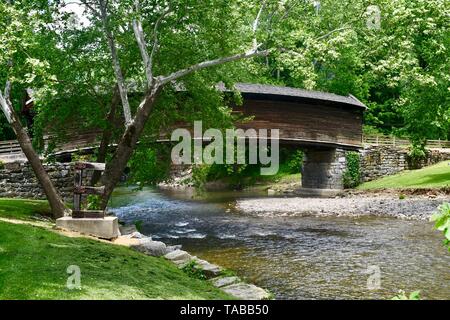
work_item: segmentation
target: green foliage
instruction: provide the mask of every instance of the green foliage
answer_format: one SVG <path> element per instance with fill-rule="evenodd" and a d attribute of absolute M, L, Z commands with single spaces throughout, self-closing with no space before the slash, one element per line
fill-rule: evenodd
<path fill-rule="evenodd" d="M 82 150 L 77 150 L 71 154 L 71 161 L 74 162 L 92 162 L 93 160 L 93 155 L 84 153 Z M 52 158 L 50 157 L 47 159 L 51 160 Z"/>
<path fill-rule="evenodd" d="M 98 195 L 88 195 L 86 199 L 86 209 L 89 210 L 100 210 L 101 208 L 101 197 Z"/>
<path fill-rule="evenodd" d="M 183 266 L 181 270 L 189 276 L 189 277 L 202 280 L 206 280 L 207 279 L 203 271 L 198 267 L 198 263 L 194 260 L 192 260 L 189 262 L 184 266 Z"/>
<path fill-rule="evenodd" d="M 282 168 L 285 162 L 289 170 L 287 173 L 294 174 L 299 173 L 301 170 L 303 164 L 304 152 L 300 150 L 296 150 L 290 153 L 285 161 L 284 162 L 282 158 L 281 165 Z"/>
<path fill-rule="evenodd" d="M 4 169 L 5 165 L 5 163 L 4 162 L 0 160 L 0 170 Z"/>
<path fill-rule="evenodd" d="M 426 140 L 413 140 L 413 141 L 408 154 L 408 160 L 410 168 L 415 169 L 419 169 L 421 166 L 421 162 L 426 159 L 426 155 L 427 156 L 425 147 L 426 145 Z"/>
<path fill-rule="evenodd" d="M 399 289 L 399 294 L 391 299 L 394 300 L 421 300 L 420 295 L 420 291 L 415 291 L 410 293 L 408 297 L 405 292 L 406 291 L 400 290 Z"/>
<path fill-rule="evenodd" d="M 192 180 L 193 186 L 199 190 L 203 190 L 206 182 L 208 181 L 208 176 L 210 173 L 211 167 L 212 166 L 203 164 L 201 165 L 193 165 L 192 170 Z"/>
<path fill-rule="evenodd" d="M 450 60 L 450 25 L 448 19 L 450 8 L 447 1 L 437 0 L 400 0 L 396 1 L 374 0 L 369 3 L 363 0 L 321 0 L 320 9 L 317 13 L 309 1 L 305 1 L 293 8 L 284 24 L 276 27 L 269 40 L 286 49 L 269 57 L 267 61 L 258 63 L 262 72 L 272 82 L 290 86 L 331 92 L 344 95 L 352 94 L 365 103 L 369 108 L 364 116 L 366 124 L 385 134 L 398 133 L 418 136 L 430 139 L 449 138 L 450 130 L 450 99 L 448 91 Z M 369 29 L 366 24 L 367 15 L 366 11 L 369 4 L 378 6 L 381 12 L 381 29 Z"/>
<path fill-rule="evenodd" d="M 207 166 L 203 165 L 194 167 L 193 172 L 194 182 L 194 186 L 199 186 L 203 187 L 205 182 L 221 180 L 229 184 L 231 188 L 238 190 L 261 181 L 268 181 L 275 180 L 286 175 L 297 174 L 301 171 L 304 153 L 300 149 L 284 148 L 280 148 L 279 169 L 278 173 L 272 176 L 261 176 L 261 164 L 236 164 L 232 165 L 224 164 L 214 164 Z"/>
<path fill-rule="evenodd" d="M 399 196 L 399 200 L 403 200 L 406 199 L 406 198 L 405 194 L 401 193 Z"/>
<path fill-rule="evenodd" d="M 346 155 L 346 170 L 344 173 L 343 180 L 345 189 L 346 188 L 353 188 L 357 187 L 360 183 L 361 179 L 360 166 L 360 156 L 358 152 L 347 152 Z"/>
<path fill-rule="evenodd" d="M 432 215 L 431 220 L 431 221 L 435 222 L 435 226 L 436 230 L 443 232 L 445 238 L 444 243 L 448 248 L 448 249 L 450 253 L 450 203 L 443 203 L 438 209 L 438 211 Z"/>
<path fill-rule="evenodd" d="M 130 170 L 127 182 L 131 184 L 136 183 L 142 186 L 147 185 L 153 185 L 165 180 L 168 176 L 170 168 L 170 159 L 168 156 L 168 152 L 167 147 L 162 146 L 158 147 L 143 146 L 139 146 L 128 164 Z"/>

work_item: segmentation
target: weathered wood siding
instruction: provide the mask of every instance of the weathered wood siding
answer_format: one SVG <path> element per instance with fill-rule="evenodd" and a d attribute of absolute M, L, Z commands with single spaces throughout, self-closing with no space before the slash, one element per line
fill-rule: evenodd
<path fill-rule="evenodd" d="M 280 139 L 286 142 L 310 144 L 314 142 L 317 144 L 332 144 L 351 147 L 358 147 L 362 146 L 362 131 L 363 109 L 354 106 L 333 104 L 313 104 L 309 102 L 257 100 L 245 98 L 243 106 L 233 108 L 234 111 L 241 113 L 246 116 L 252 116 L 255 118 L 251 122 L 237 124 L 238 127 L 245 129 L 249 128 L 260 129 L 280 129 Z"/>

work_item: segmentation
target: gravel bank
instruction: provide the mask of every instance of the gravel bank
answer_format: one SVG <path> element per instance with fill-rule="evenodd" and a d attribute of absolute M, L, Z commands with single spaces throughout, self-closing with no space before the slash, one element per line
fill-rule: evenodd
<path fill-rule="evenodd" d="M 236 208 L 247 213 L 262 216 L 303 216 L 307 215 L 326 216 L 383 216 L 414 220 L 428 220 L 431 215 L 439 205 L 446 201 L 450 201 L 450 196 L 440 196 L 432 198 L 421 196 L 411 198 L 401 199 L 389 196 L 349 196 L 341 198 L 306 198 L 302 197 L 282 198 L 272 198 L 244 199 L 236 201 Z"/>

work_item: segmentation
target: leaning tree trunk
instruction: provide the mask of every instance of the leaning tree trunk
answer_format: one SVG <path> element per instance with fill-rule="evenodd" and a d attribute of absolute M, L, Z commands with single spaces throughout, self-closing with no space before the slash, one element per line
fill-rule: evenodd
<path fill-rule="evenodd" d="M 32 143 L 26 131 L 23 127 L 12 106 L 8 98 L 7 94 L 5 98 L 0 93 L 0 101 L 1 107 L 8 121 L 12 127 L 23 152 L 28 160 L 38 180 L 43 188 L 52 211 L 53 217 L 56 218 L 62 217 L 70 211 L 65 205 L 60 195 L 54 186 L 48 174 L 44 168 L 38 154 L 37 154 L 32 145 Z"/>
<path fill-rule="evenodd" d="M 128 162 L 131 157 L 140 136 L 150 115 L 152 109 L 159 94 L 161 88 L 156 86 L 150 90 L 149 93 L 138 108 L 134 118 L 126 127 L 125 131 L 119 142 L 116 150 L 111 161 L 106 164 L 106 168 L 102 176 L 101 181 L 105 188 L 105 190 L 102 196 L 102 201 L 101 205 L 102 209 L 106 208 L 110 197 L 114 189 L 118 183 L 126 167 Z"/>

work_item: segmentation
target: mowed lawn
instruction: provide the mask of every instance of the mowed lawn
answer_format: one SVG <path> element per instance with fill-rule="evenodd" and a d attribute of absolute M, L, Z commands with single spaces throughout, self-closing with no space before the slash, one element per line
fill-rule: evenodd
<path fill-rule="evenodd" d="M 47 217 L 51 216 L 51 212 L 47 201 L 39 200 L 12 199 L 8 198 L 0 198 L 0 217 L 5 218 L 10 218 L 23 220 L 27 220 L 39 217 Z"/>
<path fill-rule="evenodd" d="M 0 299 L 231 299 L 232 297 L 217 289 L 208 282 L 191 277 L 163 258 L 151 257 L 137 252 L 127 247 L 109 244 L 85 238 L 71 238 L 43 228 L 24 224 L 15 224 L 0 220 Z M 42 214 L 45 210 L 46 203 L 40 202 L 5 199 L 0 199 L 0 218 L 19 218 L 23 220 L 33 215 L 34 208 L 38 208 L 38 214 Z M 67 271 L 69 266 L 78 266 L 81 274 L 81 289 L 68 289 L 67 284 L 69 275 Z"/>
<path fill-rule="evenodd" d="M 364 183 L 357 188 L 359 189 L 371 189 L 394 188 L 392 189 L 401 188 L 433 188 L 450 187 L 450 161 L 446 161 L 417 170 L 408 170 L 395 175 L 384 177 L 380 179 Z"/>

